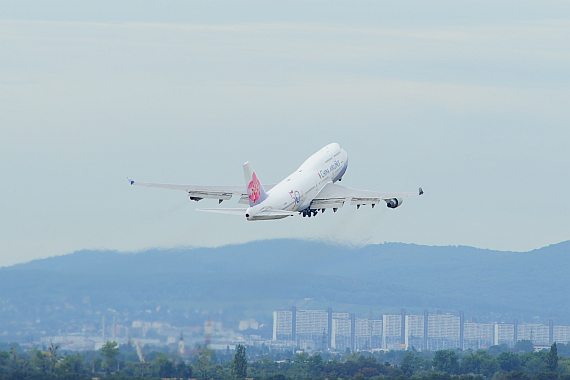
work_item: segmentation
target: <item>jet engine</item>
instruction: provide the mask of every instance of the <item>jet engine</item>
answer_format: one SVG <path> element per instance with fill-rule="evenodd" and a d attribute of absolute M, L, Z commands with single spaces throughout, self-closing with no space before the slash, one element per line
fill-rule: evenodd
<path fill-rule="evenodd" d="M 396 208 L 400 206 L 402 204 L 403 200 L 402 198 L 393 198 L 389 199 L 384 199 L 387 204 L 387 207 L 390 208 Z"/>

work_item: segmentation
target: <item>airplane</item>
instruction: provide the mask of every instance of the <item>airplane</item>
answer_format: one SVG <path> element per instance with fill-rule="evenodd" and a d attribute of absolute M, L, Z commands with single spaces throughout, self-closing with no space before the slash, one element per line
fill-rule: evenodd
<path fill-rule="evenodd" d="M 218 199 L 219 204 L 235 195 L 240 197 L 238 204 L 248 204 L 249 208 L 201 208 L 195 209 L 199 211 L 245 216 L 248 221 L 283 219 L 290 216 L 301 215 L 305 217 L 317 216 L 319 210 L 323 213 L 331 207 L 334 213 L 347 202 L 360 208 L 361 206 L 370 204 L 373 208 L 384 200 L 387 207 L 393 209 L 401 206 L 404 197 L 423 194 L 422 188 L 417 192 L 388 193 L 354 189 L 342 186 L 336 183 L 341 181 L 347 169 L 348 163 L 348 155 L 338 143 L 330 143 L 311 156 L 294 172 L 277 184 L 262 184 L 249 162 L 243 164 L 245 186 L 208 186 L 164 184 L 136 182 L 128 178 L 131 185 L 179 190 L 187 192 L 190 200 L 197 201 L 204 199 Z"/>

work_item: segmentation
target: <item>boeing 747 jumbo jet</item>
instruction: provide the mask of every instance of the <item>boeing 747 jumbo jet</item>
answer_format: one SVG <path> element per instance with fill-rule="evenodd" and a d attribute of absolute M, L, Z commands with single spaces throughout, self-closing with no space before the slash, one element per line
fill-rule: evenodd
<path fill-rule="evenodd" d="M 245 181 L 245 186 L 213 186 L 179 185 L 135 182 L 129 178 L 130 185 L 181 190 L 187 192 L 190 200 L 199 201 L 205 198 L 218 199 L 220 203 L 225 200 L 229 200 L 233 195 L 240 196 L 239 204 L 249 204 L 249 208 L 205 208 L 196 210 L 218 213 L 242 215 L 249 221 L 280 219 L 299 214 L 305 217 L 316 216 L 319 210 L 324 213 L 327 208 L 332 208 L 334 213 L 347 202 L 360 208 L 360 206 L 369 204 L 373 207 L 382 201 L 386 202 L 387 208 L 398 208 L 402 203 L 404 197 L 423 194 L 423 190 L 419 187 L 419 192 L 397 193 L 388 193 L 354 189 L 338 185 L 347 169 L 348 161 L 347 153 L 336 142 L 326 146 L 311 156 L 294 172 L 278 184 L 262 184 L 248 161 L 243 166 Z"/>

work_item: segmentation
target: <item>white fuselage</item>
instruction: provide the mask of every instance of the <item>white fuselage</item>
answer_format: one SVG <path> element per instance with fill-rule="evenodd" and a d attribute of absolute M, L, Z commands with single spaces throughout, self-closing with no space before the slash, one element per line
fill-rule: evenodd
<path fill-rule="evenodd" d="M 302 211 L 308 209 L 312 201 L 326 184 L 338 181 L 344 174 L 346 170 L 348 162 L 348 158 L 346 153 L 337 143 L 333 143 L 326 146 L 311 156 L 294 172 L 267 192 L 268 197 L 261 203 L 246 210 L 247 220 L 258 220 L 263 218 L 256 218 L 256 214 L 262 211 L 267 210 Z"/>

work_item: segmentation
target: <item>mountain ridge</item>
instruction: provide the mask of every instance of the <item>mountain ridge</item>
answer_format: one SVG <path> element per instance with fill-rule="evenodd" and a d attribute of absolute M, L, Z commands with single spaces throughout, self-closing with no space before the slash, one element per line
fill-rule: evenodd
<path fill-rule="evenodd" d="M 508 321 L 514 317 L 529 321 L 555 319 L 557 323 L 570 323 L 570 309 L 566 290 L 570 288 L 570 240 L 527 252 L 503 252 L 460 246 L 423 246 L 411 244 L 389 243 L 359 247 L 347 247 L 316 242 L 284 239 L 262 241 L 213 248 L 175 249 L 153 249 L 136 253 L 121 253 L 114 251 L 84 251 L 0 268 L 0 286 L 1 290 L 0 331 L 15 321 L 28 328 L 39 320 L 37 328 L 48 330 L 62 324 L 89 324 L 96 320 L 99 314 L 111 309 L 130 319 L 146 317 L 178 324 L 199 323 L 207 310 L 224 310 L 222 318 L 231 324 L 244 317 L 255 317 L 270 324 L 271 311 L 297 305 L 307 308 L 342 308 L 364 317 L 373 308 L 377 313 L 394 312 L 403 307 L 412 312 L 438 309 L 455 313 L 459 310 L 485 320 Z M 145 310 L 157 310 L 148 315 Z"/>

